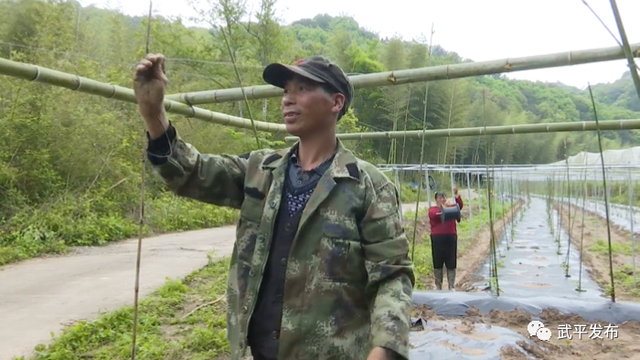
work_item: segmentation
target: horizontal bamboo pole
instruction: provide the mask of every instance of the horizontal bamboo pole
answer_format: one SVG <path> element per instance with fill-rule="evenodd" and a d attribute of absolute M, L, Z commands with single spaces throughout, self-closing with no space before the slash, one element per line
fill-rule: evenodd
<path fill-rule="evenodd" d="M 379 132 L 348 133 L 336 134 L 342 140 L 365 140 L 408 137 L 406 138 L 413 138 L 454 137 L 464 137 L 488 135 L 522 134 L 541 133 L 569 132 L 588 131 L 597 131 L 597 123 L 589 121 L 590 122 L 567 122 L 513 125 L 459 128 L 428 130 L 397 131 Z M 600 130 L 611 130 L 640 129 L 640 119 L 633 119 L 629 120 L 619 120 L 599 121 L 599 126 Z M 299 140 L 293 136 L 287 136 L 284 140 L 290 142 Z"/>
<path fill-rule="evenodd" d="M 508 164 L 490 165 L 489 168 L 500 172 L 508 172 L 528 170 L 532 169 L 536 171 L 544 171 L 548 170 L 555 171 L 566 171 L 567 169 L 574 170 L 578 170 L 582 171 L 586 169 L 595 170 L 601 170 L 601 166 L 598 159 L 597 165 L 596 163 L 586 165 L 580 164 L 572 164 L 568 166 L 565 164 Z M 423 170 L 444 171 L 469 171 L 473 169 L 478 170 L 486 170 L 488 165 L 468 164 L 457 164 L 453 165 L 443 164 L 424 164 L 422 165 L 414 163 L 415 164 L 377 164 L 378 169 L 391 169 L 402 170 L 422 167 Z M 607 169 L 622 169 L 626 171 L 629 169 L 636 169 L 640 170 L 640 164 L 608 164 L 605 160 L 605 165 Z"/>
<path fill-rule="evenodd" d="M 350 76 L 354 88 L 372 88 L 382 86 L 396 85 L 438 80 L 452 79 L 526 70 L 566 66 L 622 59 L 625 59 L 625 51 L 618 46 L 604 48 L 581 50 L 514 58 L 428 67 Z M 169 99 L 192 105 L 238 101 L 244 100 L 241 88 L 223 89 L 166 95 Z M 243 88 L 248 99 L 258 99 L 282 96 L 283 90 L 271 85 L 257 85 Z M 640 57 L 640 43 L 630 45 L 635 57 Z"/>
<path fill-rule="evenodd" d="M 119 100 L 132 103 L 137 103 L 132 89 L 110 84 L 30 64 L 22 63 L 0 58 L 0 74 L 66 88 L 72 90 Z M 164 104 L 167 112 L 218 124 L 241 128 L 252 129 L 251 120 L 211 111 L 191 106 L 165 98 Z M 276 132 L 285 131 L 285 125 L 259 121 L 254 122 L 258 131 Z"/>

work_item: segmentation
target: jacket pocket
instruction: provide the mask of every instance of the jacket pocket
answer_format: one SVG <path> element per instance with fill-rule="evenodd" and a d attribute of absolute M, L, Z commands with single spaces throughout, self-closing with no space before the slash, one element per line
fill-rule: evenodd
<path fill-rule="evenodd" d="M 260 223 L 262 217 L 265 200 L 265 196 L 256 189 L 254 188 L 245 189 L 245 195 L 244 200 L 242 204 L 240 213 L 240 217 L 250 221 Z"/>
<path fill-rule="evenodd" d="M 345 283 L 354 283 L 366 281 L 366 269 L 364 265 L 364 258 L 362 254 L 362 247 L 359 239 L 343 238 L 335 237 L 335 234 L 328 234 L 325 232 L 321 238 L 318 250 L 319 262 L 318 274 L 321 280 L 325 281 Z"/>

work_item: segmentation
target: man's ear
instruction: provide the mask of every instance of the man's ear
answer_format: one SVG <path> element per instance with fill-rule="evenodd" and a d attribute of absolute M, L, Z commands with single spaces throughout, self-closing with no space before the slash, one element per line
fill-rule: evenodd
<path fill-rule="evenodd" d="M 340 112 L 344 106 L 345 102 L 345 97 L 344 95 L 340 93 L 336 93 L 334 96 L 333 110 L 337 112 L 337 113 L 341 113 Z"/>

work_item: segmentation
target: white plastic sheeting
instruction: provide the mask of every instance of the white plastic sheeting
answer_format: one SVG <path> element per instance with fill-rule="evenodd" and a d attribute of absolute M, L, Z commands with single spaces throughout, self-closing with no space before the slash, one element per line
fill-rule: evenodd
<path fill-rule="evenodd" d="M 530 201 L 530 205 L 521 210 L 523 217 L 519 219 L 520 215 L 516 215 L 515 223 L 512 231 L 510 223 L 498 241 L 496 250 L 501 264 L 498 269 L 498 275 L 500 295 L 526 298 L 538 296 L 541 292 L 558 299 L 579 299 L 597 301 L 603 300 L 601 289 L 590 277 L 586 266 L 580 267 L 580 258 L 579 251 L 574 247 L 568 248 L 568 234 L 562 229 L 555 227 L 551 229 L 548 222 L 548 216 L 545 200 L 533 196 Z M 478 288 L 483 288 L 488 285 L 488 276 L 490 272 L 490 265 L 488 259 L 477 273 L 478 282 L 473 285 Z M 552 211 L 552 221 L 556 225 L 558 215 L 556 211 Z M 578 279 L 581 279 L 581 285 L 582 291 L 576 291 Z"/>
<path fill-rule="evenodd" d="M 616 150 L 607 150 L 602 153 L 605 165 L 621 165 L 640 164 L 640 146 L 631 148 Z M 595 165 L 600 166 L 601 164 L 600 153 L 592 153 L 583 151 L 573 156 L 568 157 L 568 161 L 569 165 L 588 165 L 586 166 Z M 566 162 L 563 160 L 547 165 L 565 166 Z"/>

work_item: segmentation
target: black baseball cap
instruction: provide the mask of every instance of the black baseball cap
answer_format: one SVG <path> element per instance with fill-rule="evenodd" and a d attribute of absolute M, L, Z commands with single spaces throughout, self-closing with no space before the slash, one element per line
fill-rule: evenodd
<path fill-rule="evenodd" d="M 323 56 L 311 56 L 305 59 L 299 60 L 293 65 L 287 65 L 280 63 L 273 63 L 267 66 L 263 72 L 263 77 L 264 81 L 277 87 L 284 88 L 285 84 L 292 76 L 297 75 L 321 84 L 345 96 L 345 103 L 338 117 L 339 120 L 345 113 L 348 109 L 353 97 L 353 87 L 348 77 L 340 67 Z"/>

